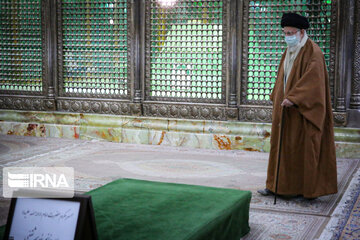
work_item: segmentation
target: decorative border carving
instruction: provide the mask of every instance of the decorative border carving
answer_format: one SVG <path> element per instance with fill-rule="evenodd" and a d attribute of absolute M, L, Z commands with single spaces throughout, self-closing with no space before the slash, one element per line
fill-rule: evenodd
<path fill-rule="evenodd" d="M 331 18 L 330 39 L 330 46 L 329 67 L 328 65 L 329 73 L 329 83 L 330 91 L 332 106 L 336 106 L 335 105 L 334 99 L 336 98 L 335 95 L 336 92 L 334 88 L 335 88 L 335 81 L 336 59 L 337 55 L 336 53 L 337 27 L 338 5 L 337 7 L 338 1 L 332 1 L 331 6 Z"/>
<path fill-rule="evenodd" d="M 46 96 L 48 92 L 48 88 L 49 84 L 48 83 L 49 79 L 47 78 L 49 75 L 49 68 L 48 61 L 49 57 L 48 50 L 49 47 L 47 43 L 49 39 L 48 38 L 47 31 L 50 31 L 50 29 L 46 29 L 47 26 L 50 21 L 49 10 L 49 6 L 50 2 L 46 0 L 42 0 L 41 3 L 41 29 L 42 49 L 42 91 L 41 95 Z"/>
<path fill-rule="evenodd" d="M 127 88 L 128 92 L 127 96 L 122 99 L 127 99 L 134 98 L 135 92 L 134 86 L 135 82 L 135 81 L 139 81 L 135 78 L 136 65 L 135 61 L 136 57 L 135 58 L 136 51 L 135 46 L 136 48 L 135 39 L 135 31 L 134 20 L 133 18 L 135 9 L 134 5 L 134 1 L 128 0 L 127 1 L 127 34 L 127 41 L 128 45 L 127 58 L 127 68 L 128 72 L 127 77 Z"/>
<path fill-rule="evenodd" d="M 150 47 L 151 40 L 150 35 L 151 37 L 151 4 L 154 4 L 150 1 L 145 1 L 145 52 L 145 81 L 144 92 L 145 94 L 144 99 L 154 101 L 169 101 L 180 102 L 203 103 L 213 103 L 224 104 L 226 101 L 228 95 L 226 86 L 229 81 L 229 54 L 228 49 L 230 49 L 231 39 L 229 39 L 229 27 L 230 9 L 230 5 L 229 0 L 223 0 L 223 22 L 222 29 L 223 27 L 222 56 L 222 96 L 220 100 L 214 99 L 200 99 L 186 98 L 160 97 L 156 97 L 150 96 L 150 84 L 151 76 L 150 72 L 151 58 L 150 53 L 151 45 Z"/>
<path fill-rule="evenodd" d="M 242 73 L 240 81 L 240 94 L 239 92 L 240 100 L 240 105 L 245 104 L 246 100 L 247 86 L 248 73 L 247 75 L 248 63 L 248 38 L 249 16 L 249 1 L 245 1 L 243 5 L 243 18 L 240 24 L 242 24 L 242 40 L 238 39 L 243 42 L 242 43 L 241 61 L 238 62 L 238 67 L 241 67 L 241 73 Z"/>
<path fill-rule="evenodd" d="M 227 102 L 228 97 L 231 91 L 227 91 L 231 84 L 230 82 L 231 80 L 230 76 L 232 71 L 231 67 L 230 67 L 233 60 L 232 57 L 233 57 L 232 50 L 233 52 L 232 46 L 230 23 L 230 15 L 231 17 L 230 10 L 230 4 L 229 0 L 223 0 L 223 26 L 222 24 L 223 31 L 222 52 L 223 52 L 222 57 L 222 96 L 221 100 L 203 100 L 204 102 L 215 103 L 223 103 Z"/>
<path fill-rule="evenodd" d="M 262 107 L 247 106 L 245 107 L 240 107 L 239 110 L 239 119 L 240 121 L 253 122 L 258 122 L 271 123 L 272 121 L 272 108 Z M 333 114 L 333 118 L 335 126 L 346 126 L 347 122 L 347 114 L 344 112 L 334 112 Z"/>
<path fill-rule="evenodd" d="M 119 101 L 103 100 L 105 101 L 86 99 L 67 99 L 63 98 L 57 100 L 57 109 L 60 111 L 70 112 L 91 113 L 105 114 L 122 115 L 133 115 L 140 116 L 142 113 L 141 108 L 141 104 L 135 103 L 125 102 Z"/>
<path fill-rule="evenodd" d="M 346 126 L 347 122 L 347 113 L 345 112 L 333 112 L 333 118 L 335 127 L 336 126 L 342 126 L 340 127 Z"/>
<path fill-rule="evenodd" d="M 259 106 L 260 107 L 252 106 L 243 106 L 239 107 L 239 119 L 240 121 L 253 122 L 263 122 L 268 123 L 272 121 L 272 109 L 271 107 L 267 107 Z"/>
<path fill-rule="evenodd" d="M 32 96 L 6 96 L 2 95 L 1 97 L 0 95 L 0 103 L 1 109 L 24 110 L 45 111 L 50 111 L 54 109 L 55 105 L 55 101 L 52 99 L 41 98 Z"/>
<path fill-rule="evenodd" d="M 143 111 L 144 116 L 155 117 L 173 118 L 190 119 L 215 120 L 220 120 L 237 119 L 238 112 L 236 108 L 227 108 L 222 105 L 209 105 L 181 104 L 159 103 L 143 103 Z"/>
<path fill-rule="evenodd" d="M 58 28 L 57 37 L 57 86 L 57 95 L 62 97 L 63 93 L 64 86 L 63 77 L 63 42 L 62 15 L 62 2 L 61 0 L 57 0 L 57 30 Z"/>
<path fill-rule="evenodd" d="M 227 82 L 226 80 L 227 92 L 228 106 L 235 107 L 237 106 L 237 92 L 236 88 L 237 82 L 236 84 L 237 79 L 236 78 L 237 72 L 236 68 L 237 54 L 237 47 L 236 43 L 237 39 L 237 5 L 238 5 L 237 1 L 231 1 L 228 5 L 230 9 L 234 9 L 232 11 L 228 10 L 229 17 L 224 18 L 230 22 L 226 24 L 228 27 L 226 34 L 229 44 L 227 54 L 228 63 L 227 68 Z"/>
<path fill-rule="evenodd" d="M 346 110 L 345 87 L 347 79 L 346 63 L 348 56 L 349 58 L 350 51 L 349 51 L 352 47 L 347 44 L 349 36 L 350 35 L 348 31 L 352 27 L 351 18 L 353 10 L 353 6 L 349 6 L 351 1 L 343 1 L 339 3 L 337 7 L 340 9 L 343 8 L 349 9 L 349 13 L 339 11 L 336 20 L 337 24 L 336 27 L 336 54 L 334 76 L 334 80 L 328 84 L 332 84 L 334 89 L 330 90 L 331 100 L 334 111 L 345 112 Z"/>
<path fill-rule="evenodd" d="M 353 71 L 353 77 L 351 87 L 350 109 L 355 109 L 359 110 L 360 108 L 360 22 L 359 24 L 360 18 L 359 16 L 360 12 L 360 5 L 359 1 L 355 1 L 354 23 L 355 24 L 354 29 L 354 50 Z"/>

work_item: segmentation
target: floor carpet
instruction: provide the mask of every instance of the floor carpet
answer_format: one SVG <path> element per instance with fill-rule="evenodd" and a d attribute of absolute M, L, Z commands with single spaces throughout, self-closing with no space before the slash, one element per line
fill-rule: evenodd
<path fill-rule="evenodd" d="M 319 239 L 324 240 L 335 240 L 337 239 L 356 240 L 360 239 L 360 169 L 358 169 L 352 180 L 349 185 L 342 199 L 335 210 L 332 214 L 331 219 L 326 227 L 322 233 Z"/>
<path fill-rule="evenodd" d="M 355 184 L 353 176 L 359 167 L 359 160 L 343 159 L 337 159 L 339 193 L 309 201 L 299 198 L 289 200 L 279 199 L 277 205 L 273 206 L 273 197 L 263 197 L 256 193 L 257 189 L 263 188 L 265 183 L 268 154 L 256 152 L 195 149 L 142 145 L 137 145 L 95 141 L 89 141 L 49 138 L 42 138 L 0 135 L 0 166 L 42 166 L 73 167 L 75 171 L 75 189 L 79 192 L 86 192 L 119 178 L 130 178 L 157 181 L 249 190 L 253 192 L 250 213 L 250 222 L 251 232 L 244 239 L 315 239 L 325 235 L 329 236 L 345 234 L 349 226 L 353 226 L 352 234 L 356 233 L 356 221 L 358 221 L 356 207 L 359 203 L 357 194 L 343 194 L 350 188 L 348 183 Z M 0 198 L 0 225 L 5 223 L 8 205 L 8 200 Z M 352 204 L 341 204 L 346 196 Z M 337 209 L 343 205 L 342 211 Z M 348 210 L 345 215 L 345 205 Z M 360 193 L 358 188 L 354 192 Z M 339 212 L 338 216 L 333 214 Z M 337 217 L 337 221 L 333 220 Z"/>

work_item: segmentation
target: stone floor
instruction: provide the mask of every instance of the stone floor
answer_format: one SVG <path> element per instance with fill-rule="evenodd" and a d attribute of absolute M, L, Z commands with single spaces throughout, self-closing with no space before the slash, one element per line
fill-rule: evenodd
<path fill-rule="evenodd" d="M 250 222 L 251 232 L 243 239 L 331 239 L 332 230 L 327 225 L 336 217 L 342 218 L 341 211 L 336 210 L 343 204 L 350 201 L 344 201 L 344 194 L 357 182 L 352 180 L 359 170 L 359 159 L 337 159 L 339 193 L 334 195 L 319 198 L 313 201 L 297 198 L 289 200 L 285 199 L 278 199 L 277 205 L 273 205 L 273 198 L 260 196 L 256 190 L 264 187 L 266 173 L 268 153 L 227 150 L 211 150 L 127 144 L 97 141 L 89 141 L 54 138 L 43 138 L 0 135 L 0 168 L 14 166 L 31 167 L 29 166 L 46 167 L 50 166 L 63 167 L 73 167 L 75 171 L 75 190 L 79 192 L 85 192 L 98 187 L 119 178 L 132 178 L 148 180 L 189 184 L 249 190 L 253 192 L 250 213 Z M 5 224 L 9 203 L 8 199 L 0 198 L 0 225 Z M 321 237 L 326 228 L 326 238 Z M 356 187 L 354 191 L 360 192 Z M 347 198 L 353 196 L 348 194 Z M 338 213 L 335 217 L 334 211 Z"/>

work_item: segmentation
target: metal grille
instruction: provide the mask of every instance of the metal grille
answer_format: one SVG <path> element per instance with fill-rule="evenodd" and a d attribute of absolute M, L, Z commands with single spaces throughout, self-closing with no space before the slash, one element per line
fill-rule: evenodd
<path fill-rule="evenodd" d="M 223 1 L 209 0 L 193 1 L 195 0 L 169 1 L 166 5 L 165 1 L 151 0 L 148 8 L 150 20 L 149 32 L 150 54 L 146 60 L 151 62 L 147 65 L 150 69 L 148 72 L 146 88 L 147 99 L 156 100 L 165 100 L 169 99 L 198 102 L 223 102 L 225 98 L 225 83 L 223 75 L 223 53 L 225 44 L 223 40 L 223 12 L 224 10 Z"/>
<path fill-rule="evenodd" d="M 0 3 L 0 91 L 23 92 L 30 94 L 38 94 L 42 92 L 42 52 L 41 29 L 41 7 L 40 0 L 36 1 L 25 1 L 1 0 Z"/>
<path fill-rule="evenodd" d="M 310 38 L 316 42 L 323 50 L 327 64 L 329 67 L 330 51 L 331 6 L 331 0 L 311 0 L 271 1 L 258 1 L 249 1 L 248 19 L 249 23 L 248 28 L 248 60 L 245 78 L 247 81 L 242 92 L 242 98 L 245 102 L 257 105 L 268 101 L 275 82 L 279 62 L 286 47 L 281 30 L 280 21 L 284 12 L 296 12 L 305 16 L 309 19 L 310 24 L 310 28 L 307 32 Z"/>
<path fill-rule="evenodd" d="M 127 55 L 128 45 L 128 29 L 127 0 L 98 1 L 94 0 L 77 1 L 73 0 L 62 0 L 62 27 L 63 79 L 63 94 L 69 96 L 73 95 L 78 96 L 102 96 L 122 98 L 129 96 L 128 71 L 128 59 Z"/>

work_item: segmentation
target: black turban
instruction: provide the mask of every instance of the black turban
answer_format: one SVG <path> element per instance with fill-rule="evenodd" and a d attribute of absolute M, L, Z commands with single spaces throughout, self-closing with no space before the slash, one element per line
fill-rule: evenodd
<path fill-rule="evenodd" d="M 310 26 L 307 18 L 298 14 L 294 13 L 284 13 L 281 20 L 281 27 L 286 27 L 286 26 L 290 27 L 294 27 L 300 29 L 306 29 Z"/>

